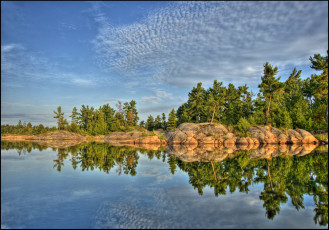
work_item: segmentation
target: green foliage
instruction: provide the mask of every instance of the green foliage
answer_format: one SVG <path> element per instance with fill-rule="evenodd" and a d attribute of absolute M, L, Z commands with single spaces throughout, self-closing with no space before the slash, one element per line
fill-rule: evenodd
<path fill-rule="evenodd" d="M 149 134 L 145 132 L 142 132 L 142 137 L 146 137 L 150 135 Z"/>
<path fill-rule="evenodd" d="M 176 114 L 174 109 L 173 108 L 169 115 L 167 126 L 167 130 L 171 130 L 176 128 Z"/>
<path fill-rule="evenodd" d="M 64 129 L 64 113 L 62 113 L 61 108 L 61 106 L 58 106 L 57 111 L 58 112 L 54 111 L 52 112 L 54 112 L 56 116 L 54 118 L 58 119 L 57 120 L 58 128 L 60 130 Z"/>
<path fill-rule="evenodd" d="M 41 124 L 33 126 L 29 121 L 27 125 L 24 121 L 25 125 L 22 125 L 22 123 L 20 120 L 17 125 L 11 125 L 5 124 L 7 125 L 1 125 L 1 134 L 2 136 L 13 135 L 36 135 L 57 130 L 57 128 L 55 127 L 45 127 L 45 126 Z"/>
<path fill-rule="evenodd" d="M 278 72 L 278 68 L 271 65 L 267 62 L 264 65 L 264 76 L 260 78 L 262 80 L 261 84 L 259 84 L 260 91 L 262 95 L 266 100 L 267 107 L 266 112 L 266 120 L 265 124 L 268 124 L 271 105 L 272 100 L 274 101 L 277 97 L 279 94 L 283 92 L 284 84 L 285 83 L 279 82 L 279 81 L 281 77 L 276 78 L 275 76 Z"/>
<path fill-rule="evenodd" d="M 276 116 L 274 118 L 275 123 L 277 127 L 284 128 L 293 128 L 293 123 L 289 113 L 286 109 L 281 110 L 283 111 L 278 112 Z"/>
<path fill-rule="evenodd" d="M 191 119 L 199 123 L 205 121 L 204 110 L 205 105 L 204 107 L 206 93 L 203 87 L 201 82 L 200 81 L 197 85 L 197 87 L 193 87 L 192 91 L 188 94 L 187 111 L 189 117 L 191 117 Z"/>
<path fill-rule="evenodd" d="M 247 136 L 247 132 L 251 125 L 249 124 L 248 120 L 244 118 L 240 118 L 240 119 L 236 125 L 235 128 L 239 131 L 241 132 L 242 136 L 246 137 Z"/>
<path fill-rule="evenodd" d="M 154 119 L 152 115 L 149 115 L 147 121 L 146 122 L 146 126 L 147 130 L 152 131 L 155 127 Z"/>
<path fill-rule="evenodd" d="M 153 129 L 151 136 L 156 136 L 155 130 Z"/>

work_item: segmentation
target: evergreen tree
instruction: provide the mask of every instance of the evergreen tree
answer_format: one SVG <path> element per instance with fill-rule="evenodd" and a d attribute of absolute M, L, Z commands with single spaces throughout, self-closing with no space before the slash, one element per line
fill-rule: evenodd
<path fill-rule="evenodd" d="M 315 54 L 313 58 L 311 56 L 310 58 L 310 62 L 311 60 L 312 64 L 311 68 L 323 72 L 319 75 L 315 74 L 311 75 L 311 86 L 313 89 L 313 95 L 316 99 L 321 100 L 326 104 L 326 108 L 324 116 L 326 122 L 328 122 L 328 50 L 327 52 L 327 56 L 323 57 L 319 54 Z"/>
<path fill-rule="evenodd" d="M 204 111 L 205 95 L 206 93 L 203 87 L 201 82 L 200 81 L 197 85 L 197 87 L 193 87 L 192 91 L 188 94 L 188 107 L 187 111 L 192 121 L 194 121 L 198 123 L 203 121 L 204 115 Z"/>
<path fill-rule="evenodd" d="M 158 114 L 154 121 L 154 129 L 160 129 L 162 126 L 160 114 L 159 116 Z"/>
<path fill-rule="evenodd" d="M 96 135 L 105 135 L 107 130 L 107 125 L 105 121 L 104 115 L 101 109 L 96 113 L 97 115 L 96 121 L 95 123 L 95 127 L 93 131 L 93 134 Z"/>
<path fill-rule="evenodd" d="M 214 88 L 209 88 L 209 90 L 207 90 L 206 95 L 205 111 L 207 111 L 207 119 L 209 122 L 211 118 L 211 123 L 212 123 L 214 119 L 218 121 L 220 120 L 220 115 L 221 111 L 224 107 L 225 101 L 226 92 L 226 88 L 221 86 L 224 83 L 220 82 L 218 84 L 217 80 L 214 80 L 213 87 Z"/>
<path fill-rule="evenodd" d="M 132 100 L 130 102 L 131 113 L 132 112 L 134 118 L 133 119 L 133 125 L 136 126 L 138 122 L 139 119 L 137 110 L 136 105 L 136 101 Z"/>
<path fill-rule="evenodd" d="M 71 123 L 72 122 L 77 123 L 78 114 L 77 109 L 75 106 L 72 111 L 72 115 L 68 117 L 71 117 L 72 119 Z"/>
<path fill-rule="evenodd" d="M 267 103 L 266 118 L 266 124 L 268 124 L 269 120 L 270 109 L 272 100 L 275 95 L 281 93 L 284 87 L 284 84 L 280 82 L 279 81 L 281 77 L 276 78 L 275 76 L 278 72 L 278 68 L 271 65 L 267 62 L 264 65 L 264 76 L 261 77 L 262 83 L 257 86 L 260 88 L 260 91 L 266 99 Z"/>
<path fill-rule="evenodd" d="M 167 124 L 167 130 L 175 129 L 176 127 L 176 114 L 174 109 L 172 109 L 169 115 L 169 116 Z"/>
<path fill-rule="evenodd" d="M 145 128 L 145 121 L 141 120 L 143 121 L 140 121 L 139 126 Z"/>
<path fill-rule="evenodd" d="M 162 129 L 165 130 L 166 130 L 167 124 L 166 120 L 166 116 L 165 113 L 162 113 Z"/>
<path fill-rule="evenodd" d="M 124 103 L 123 109 L 125 117 L 128 123 L 128 125 L 133 126 L 137 125 L 138 119 L 139 121 L 138 113 L 136 107 L 136 102 L 133 100 L 132 99 L 129 103 L 127 102 Z"/>
<path fill-rule="evenodd" d="M 57 113 L 56 111 L 52 111 L 54 112 L 56 116 L 54 118 L 58 119 L 57 120 L 58 128 L 60 130 L 64 129 L 64 113 L 62 113 L 61 108 L 61 107 L 60 105 L 57 109 Z"/>
<path fill-rule="evenodd" d="M 151 131 L 155 128 L 154 124 L 155 126 L 154 121 L 154 119 L 152 115 L 149 115 L 147 120 L 146 123 L 146 128 L 150 131 Z"/>
<path fill-rule="evenodd" d="M 226 91 L 225 110 L 224 109 L 225 122 L 227 125 L 231 125 L 236 124 L 240 117 L 235 115 L 237 114 L 237 106 L 239 98 L 239 93 L 238 91 L 233 84 L 230 83 Z"/>
<path fill-rule="evenodd" d="M 106 123 L 108 131 L 109 129 L 110 131 L 111 123 L 115 122 L 114 116 L 115 112 L 116 111 L 112 108 L 111 108 L 109 104 L 106 104 L 102 106 L 100 110 L 102 110 L 102 111 L 104 115 L 104 119 Z"/>
<path fill-rule="evenodd" d="M 184 103 L 184 104 L 178 107 L 176 115 L 177 115 L 178 123 L 178 125 L 182 123 L 188 122 L 190 121 L 188 113 L 188 109 L 187 109 L 188 104 L 186 103 Z"/>

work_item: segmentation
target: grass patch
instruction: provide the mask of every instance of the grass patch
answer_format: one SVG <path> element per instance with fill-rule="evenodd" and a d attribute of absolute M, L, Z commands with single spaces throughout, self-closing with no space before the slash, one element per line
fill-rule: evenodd
<path fill-rule="evenodd" d="M 322 141 L 323 140 L 328 139 L 328 135 L 322 134 L 314 134 L 314 137 L 317 138 L 317 139 Z"/>
<path fill-rule="evenodd" d="M 145 132 L 143 132 L 142 135 L 142 137 L 146 137 L 150 135 L 149 134 Z"/>

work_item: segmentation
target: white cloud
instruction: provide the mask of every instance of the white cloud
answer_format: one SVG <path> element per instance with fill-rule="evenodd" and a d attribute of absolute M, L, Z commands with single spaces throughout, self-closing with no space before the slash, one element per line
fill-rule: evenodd
<path fill-rule="evenodd" d="M 146 97 L 142 97 L 140 100 L 143 102 L 153 104 L 159 104 L 161 102 L 161 98 L 154 96 L 144 96 Z"/>
<path fill-rule="evenodd" d="M 1 45 L 1 73 L 2 77 L 1 81 L 4 85 L 14 87 L 26 87 L 26 84 L 30 82 L 35 83 L 47 83 L 51 82 L 59 84 L 64 84 L 74 86 L 92 87 L 96 85 L 99 81 L 103 81 L 102 77 L 98 76 L 96 77 L 90 74 L 76 75 L 78 74 L 63 71 L 53 62 L 39 53 L 33 53 L 31 52 L 21 44 L 13 44 Z M 42 85 L 38 85 L 39 88 Z"/>
<path fill-rule="evenodd" d="M 95 44 L 99 58 L 99 62 L 105 64 L 108 68 L 118 70 L 127 75 L 135 78 L 143 74 L 147 70 L 153 73 L 152 81 L 183 87 L 189 87 L 199 81 L 209 83 L 216 79 L 225 83 L 252 84 L 258 84 L 262 73 L 263 64 L 267 61 L 280 67 L 292 63 L 296 65 L 308 62 L 308 57 L 318 52 L 325 53 L 328 47 L 328 2 L 322 2 L 184 2 L 175 2 L 150 14 L 141 21 L 128 25 L 115 28 L 109 25 L 109 20 L 103 17 Z"/>
<path fill-rule="evenodd" d="M 158 90 L 160 91 L 156 91 L 158 92 L 156 93 L 158 97 L 168 99 L 173 100 L 174 98 L 172 94 L 161 90 Z"/>

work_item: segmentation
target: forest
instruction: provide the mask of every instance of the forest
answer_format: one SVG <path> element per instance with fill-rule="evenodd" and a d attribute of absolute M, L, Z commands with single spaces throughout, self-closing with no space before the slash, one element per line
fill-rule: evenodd
<path fill-rule="evenodd" d="M 255 125 L 268 125 L 282 129 L 299 128 L 309 131 L 319 130 L 328 131 L 328 50 L 326 57 L 316 54 L 309 58 L 312 69 L 316 70 L 318 74 L 313 74 L 305 79 L 301 78 L 301 70 L 293 69 L 287 80 L 283 82 L 278 74 L 278 68 L 267 62 L 265 63 L 258 94 L 253 93 L 246 84 L 237 87 L 230 83 L 227 87 L 215 79 L 211 88 L 205 89 L 200 81 L 188 94 L 188 100 L 176 109 L 172 109 L 167 118 L 165 112 L 154 117 L 150 114 L 146 121 L 139 121 L 138 113 L 135 100 L 123 103 L 119 100 L 114 109 L 108 103 L 98 108 L 82 105 L 79 111 L 75 106 L 70 116 L 70 122 L 65 118 L 60 105 L 54 113 L 54 117 L 57 121 L 57 127 L 45 127 L 41 124 L 36 126 L 29 123 L 19 121 L 17 125 L 1 125 L 1 135 L 7 135 L 11 134 L 18 135 L 32 135 L 57 130 L 65 130 L 85 135 L 104 135 L 114 131 L 131 131 L 135 129 L 143 131 L 146 129 L 150 131 L 159 129 L 166 130 L 174 129 L 180 124 L 186 122 L 200 123 L 205 122 L 221 123 L 229 127 L 240 129 Z"/>

